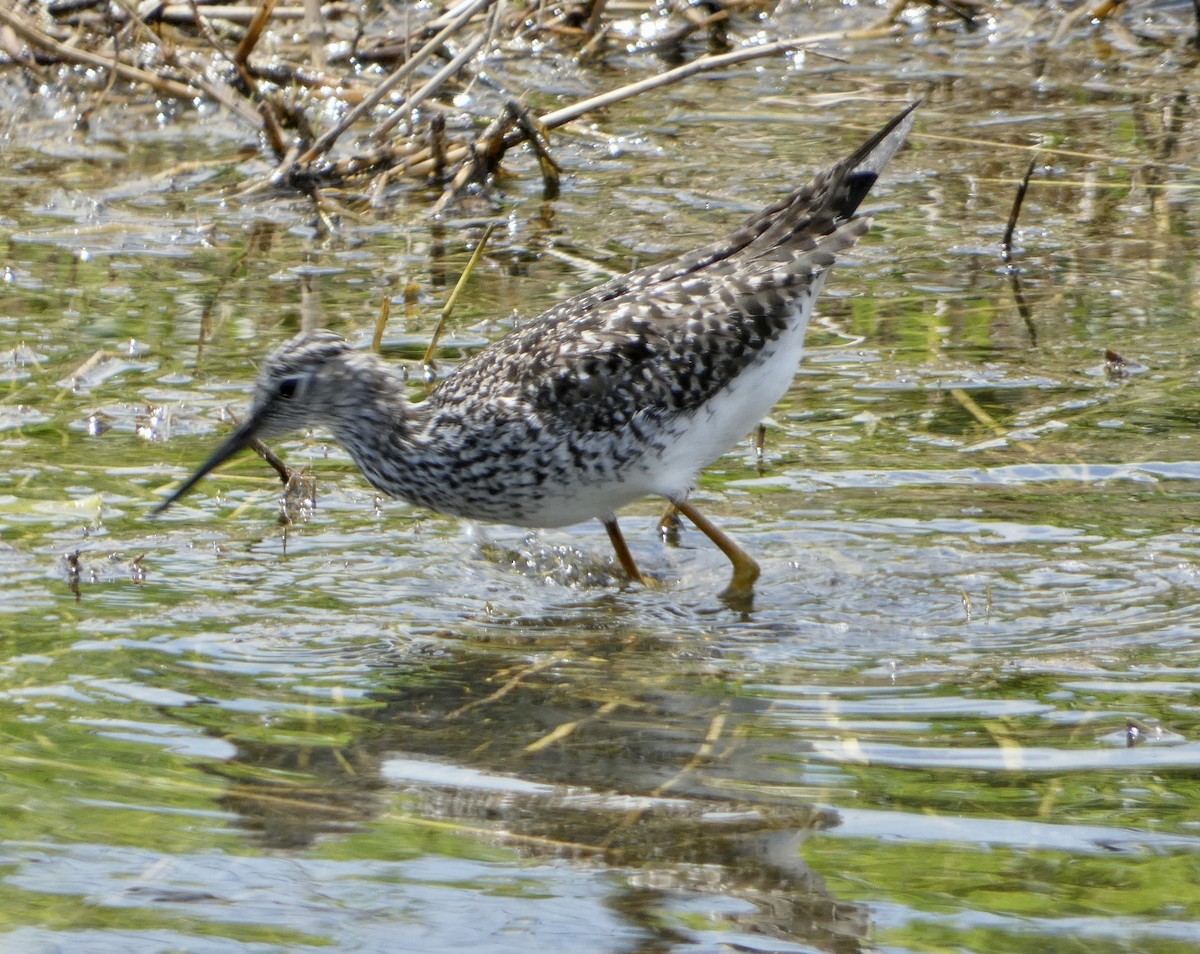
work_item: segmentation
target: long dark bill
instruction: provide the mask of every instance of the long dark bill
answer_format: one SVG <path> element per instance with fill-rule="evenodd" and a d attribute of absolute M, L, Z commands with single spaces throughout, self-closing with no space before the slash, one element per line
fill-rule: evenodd
<path fill-rule="evenodd" d="M 251 418 L 238 425 L 236 429 L 200 467 L 194 474 L 190 477 L 166 499 L 151 511 L 152 516 L 160 514 L 190 491 L 199 481 L 227 460 L 242 450 L 248 448 L 255 439 L 255 434 L 258 429 L 258 420 Z"/>

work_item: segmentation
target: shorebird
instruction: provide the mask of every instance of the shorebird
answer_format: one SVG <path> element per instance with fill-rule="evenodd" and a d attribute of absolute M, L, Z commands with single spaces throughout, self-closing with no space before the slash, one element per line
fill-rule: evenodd
<path fill-rule="evenodd" d="M 752 430 L 789 388 L 800 361 L 808 319 L 836 255 L 859 241 L 871 223 L 856 210 L 912 129 L 914 104 L 900 113 L 856 151 L 748 220 L 723 239 L 676 258 L 628 273 L 555 306 L 461 364 L 418 403 L 410 402 L 405 375 L 373 353 L 355 350 L 342 337 L 325 331 L 301 334 L 275 350 L 261 367 L 248 413 L 232 434 L 155 512 L 168 508 L 223 462 L 255 441 L 308 427 L 324 427 L 345 448 L 374 488 L 417 505 L 457 517 L 535 528 L 561 527 L 597 517 L 606 529 L 622 570 L 634 581 L 645 582 L 617 524 L 617 510 L 650 494 L 666 498 L 730 559 L 733 574 L 727 594 L 749 593 L 760 572 L 758 564 L 688 500 L 696 475 Z"/>

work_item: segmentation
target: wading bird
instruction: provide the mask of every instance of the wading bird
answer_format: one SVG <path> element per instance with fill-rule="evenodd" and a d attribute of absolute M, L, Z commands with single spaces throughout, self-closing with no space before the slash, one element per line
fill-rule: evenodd
<path fill-rule="evenodd" d="M 155 512 L 173 504 L 214 468 L 253 442 L 311 426 L 326 428 L 348 452 L 372 486 L 392 496 L 448 515 L 535 528 L 561 527 L 597 517 L 606 528 L 622 570 L 633 580 L 645 581 L 617 525 L 617 510 L 650 494 L 665 497 L 733 563 L 729 593 L 748 593 L 760 572 L 756 562 L 687 500 L 697 474 L 752 430 L 789 388 L 800 361 L 808 319 L 834 259 L 867 232 L 871 221 L 855 212 L 912 128 L 914 103 L 853 153 L 748 220 L 725 238 L 682 256 L 623 275 L 556 306 L 464 362 L 418 403 L 410 402 L 405 375 L 373 353 L 355 350 L 339 336 L 325 331 L 299 335 L 275 350 L 261 367 L 248 415 L 235 431 Z"/>

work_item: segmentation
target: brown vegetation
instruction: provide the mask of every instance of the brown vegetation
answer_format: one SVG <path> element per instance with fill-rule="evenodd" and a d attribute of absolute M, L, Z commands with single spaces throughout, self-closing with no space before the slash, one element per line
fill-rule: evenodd
<path fill-rule="evenodd" d="M 444 186 L 435 211 L 445 208 L 466 186 L 493 176 L 506 152 L 524 142 L 536 152 L 548 195 L 557 191 L 557 167 L 549 151 L 547 132 L 620 100 L 738 62 L 797 50 L 837 58 L 851 43 L 883 40 L 911 30 L 975 31 L 985 9 L 977 0 L 897 0 L 868 28 L 762 40 L 774 24 L 764 0 L 711 0 L 653 5 L 644 0 L 532 0 L 526 4 L 490 0 L 455 0 L 441 14 L 425 8 L 308 0 L 290 6 L 267 0 L 254 3 L 52 0 L 49 4 L 0 5 L 0 49 L 12 65 L 45 82 L 89 84 L 95 89 L 91 113 L 122 99 L 163 99 L 220 106 L 255 134 L 270 173 L 250 176 L 238 189 L 243 196 L 269 189 L 294 189 L 310 196 L 324 211 L 323 189 L 355 182 L 373 197 L 398 177 L 425 176 Z M 556 62 L 636 64 L 644 79 L 536 116 L 499 77 L 504 61 L 535 55 L 554 57 Z M 1088 24 L 1112 22 L 1119 31 L 1122 3 L 1096 2 L 1061 13 L 1048 4 L 1021 13 L 1046 43 L 1060 42 Z M 454 97 L 468 89 L 486 89 L 496 113 L 469 126 L 447 124 Z M 338 117 L 328 128 L 318 128 L 318 115 Z"/>

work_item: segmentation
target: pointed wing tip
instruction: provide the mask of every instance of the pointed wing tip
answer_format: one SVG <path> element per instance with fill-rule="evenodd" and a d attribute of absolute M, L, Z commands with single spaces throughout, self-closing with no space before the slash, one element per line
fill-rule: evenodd
<path fill-rule="evenodd" d="M 922 103 L 923 99 L 917 99 L 886 123 L 882 129 L 869 139 L 852 159 L 850 166 L 855 176 L 871 174 L 877 177 L 906 142 L 915 122 L 915 112 Z"/>

